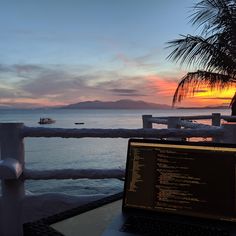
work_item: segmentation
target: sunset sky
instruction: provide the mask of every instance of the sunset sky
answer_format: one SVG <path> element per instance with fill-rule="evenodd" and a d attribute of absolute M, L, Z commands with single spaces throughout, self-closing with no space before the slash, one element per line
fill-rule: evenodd
<path fill-rule="evenodd" d="M 188 16 L 192 13 L 191 8 L 197 1 L 189 0 L 118 0 L 42 0 L 38 1 L 26 0 L 9 0 L 0 2 L 0 25 L 1 29 L 0 46 L 0 106 L 32 107 L 61 105 L 90 100 L 104 100 L 102 101 L 125 99 L 140 100 L 171 105 L 172 97 L 178 82 L 185 73 L 193 68 L 188 69 L 165 59 L 170 52 L 166 47 L 166 42 L 178 38 L 180 34 L 194 34 L 198 33 L 189 22 Z M 234 93 L 233 90 L 222 93 L 216 91 L 210 94 L 203 88 L 194 98 L 188 99 L 178 106 L 199 106 L 228 104 Z"/>

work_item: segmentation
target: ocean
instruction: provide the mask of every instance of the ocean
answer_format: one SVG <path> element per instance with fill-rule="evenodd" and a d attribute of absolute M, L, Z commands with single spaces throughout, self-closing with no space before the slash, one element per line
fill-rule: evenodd
<path fill-rule="evenodd" d="M 25 152 L 26 168 L 32 169 L 43 170 L 69 168 L 124 168 L 125 164 L 128 139 L 94 138 L 72 139 L 56 138 L 25 138 Z M 71 128 L 142 128 L 142 115 L 147 114 L 155 116 L 209 115 L 212 113 L 220 113 L 226 115 L 230 115 L 230 109 L 181 109 L 159 110 L 100 110 L 50 109 L 33 109 L 31 110 L 0 110 L 0 122 L 23 122 L 26 126 L 35 127 L 41 126 L 38 123 L 40 117 L 49 117 L 56 120 L 56 123 L 42 126 L 44 127 Z M 81 180 L 53 180 L 31 181 L 26 181 L 25 185 L 27 191 L 33 194 L 52 192 L 63 193 L 76 196 L 80 195 L 109 194 L 121 191 L 123 187 L 123 182 L 119 180 L 91 180 L 83 179 Z M 84 122 L 84 125 L 75 125 L 76 122 Z M 162 128 L 167 126 L 157 126 L 157 128 Z M 207 121 L 202 122 L 207 123 Z"/>

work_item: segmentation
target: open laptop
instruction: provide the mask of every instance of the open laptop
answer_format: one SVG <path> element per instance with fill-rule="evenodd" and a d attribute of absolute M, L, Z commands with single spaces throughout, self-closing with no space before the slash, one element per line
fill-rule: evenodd
<path fill-rule="evenodd" d="M 124 187 L 124 194 L 122 202 L 122 211 L 120 214 L 104 232 L 103 236 L 153 235 L 158 236 L 195 236 L 207 235 L 218 236 L 236 235 L 236 145 L 230 144 L 203 143 L 197 142 L 185 142 L 158 140 L 141 139 L 129 139 L 126 169 L 126 175 Z"/>

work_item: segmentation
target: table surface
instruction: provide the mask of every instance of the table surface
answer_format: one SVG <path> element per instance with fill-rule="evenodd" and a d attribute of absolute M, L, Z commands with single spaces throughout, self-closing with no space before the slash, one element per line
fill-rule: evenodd
<path fill-rule="evenodd" d="M 119 200 L 118 201 L 112 202 L 92 210 L 86 212 L 56 223 L 49 226 L 60 232 L 66 236 L 82 236 L 87 235 L 100 236 L 107 226 L 118 213 L 121 212 L 121 206 L 122 202 L 123 201 Z"/>

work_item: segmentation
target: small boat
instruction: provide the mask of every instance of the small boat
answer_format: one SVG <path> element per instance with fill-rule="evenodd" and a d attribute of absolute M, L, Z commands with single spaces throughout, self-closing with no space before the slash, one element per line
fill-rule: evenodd
<path fill-rule="evenodd" d="M 42 124 L 51 124 L 56 122 L 56 121 L 50 118 L 40 118 L 40 121 L 37 123 Z"/>
<path fill-rule="evenodd" d="M 77 122 L 73 124 L 77 125 L 83 125 L 85 123 L 83 122 Z"/>

